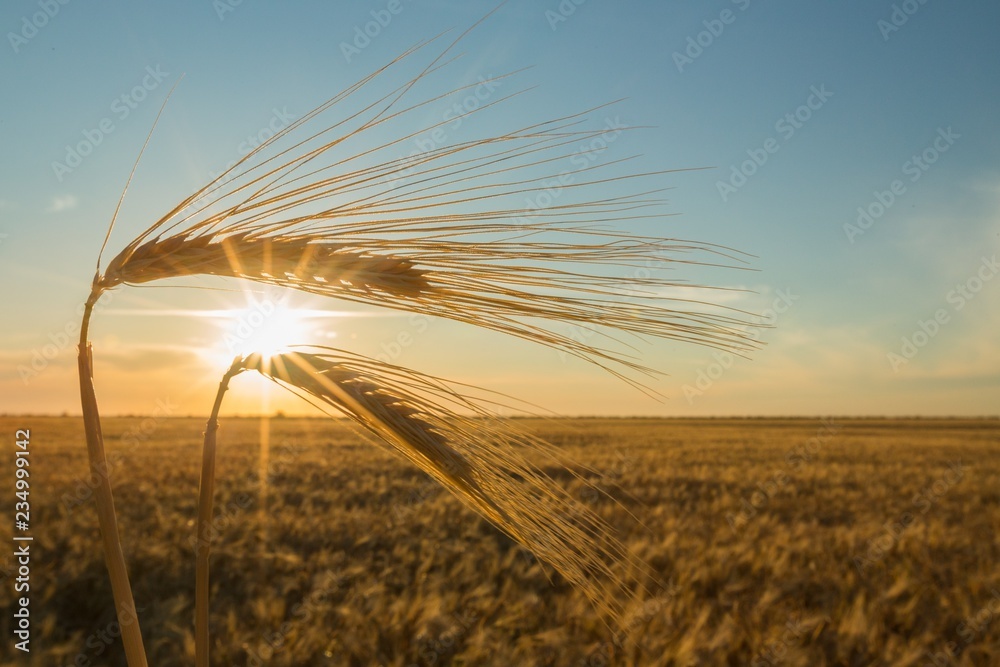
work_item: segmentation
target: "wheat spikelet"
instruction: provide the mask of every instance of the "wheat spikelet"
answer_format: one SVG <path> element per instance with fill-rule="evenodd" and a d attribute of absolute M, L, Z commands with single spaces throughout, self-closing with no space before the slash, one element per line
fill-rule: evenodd
<path fill-rule="evenodd" d="M 242 360 L 242 368 L 257 371 L 302 396 L 314 399 L 348 417 L 451 491 L 454 495 L 557 571 L 618 623 L 623 621 L 627 603 L 639 578 L 650 576 L 648 568 L 615 537 L 611 528 L 549 477 L 524 454 L 529 452 L 540 453 L 562 467 L 566 461 L 550 445 L 497 419 L 484 405 L 439 379 L 342 351 L 323 348 L 321 353 L 290 352 L 270 357 L 251 355 Z"/>
<path fill-rule="evenodd" d="M 165 241 L 153 240 L 142 245 L 126 256 L 120 256 L 110 263 L 100 284 L 105 290 L 120 284 L 139 284 L 167 278 L 194 275 L 209 275 L 244 278 L 280 284 L 299 284 L 305 289 L 337 286 L 347 291 L 365 293 L 376 290 L 391 297 L 416 296 L 427 287 L 422 273 L 409 260 L 369 254 L 330 244 L 315 243 L 310 238 L 252 238 L 245 234 L 236 234 L 216 241 L 210 236 L 175 236 Z"/>

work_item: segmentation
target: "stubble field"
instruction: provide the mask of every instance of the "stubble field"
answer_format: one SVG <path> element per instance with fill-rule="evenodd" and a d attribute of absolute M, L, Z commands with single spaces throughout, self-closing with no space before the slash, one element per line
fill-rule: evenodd
<path fill-rule="evenodd" d="M 564 475 L 558 476 L 612 525 L 670 586 L 637 604 L 624 634 L 612 634 L 579 594 L 422 475 L 334 421 L 315 419 L 228 419 L 221 430 L 212 575 L 213 665 L 573 665 L 1000 665 L 1000 423 L 996 420 L 672 420 L 614 419 L 519 421 L 600 474 L 590 476 L 599 493 Z M 78 418 L 0 418 L 6 443 L 0 479 L 8 489 L 2 539 L 13 545 L 14 432 L 31 429 L 31 654 L 17 654 L 13 647 L 14 581 L 18 575 L 12 547 L 0 558 L 1 664 L 60 666 L 124 665 L 87 472 L 82 427 Z M 194 539 L 202 421 L 194 419 L 111 418 L 104 425 L 122 535 L 151 666 L 193 665 Z M 267 459 L 261 460 L 261 432 L 267 431 Z"/>

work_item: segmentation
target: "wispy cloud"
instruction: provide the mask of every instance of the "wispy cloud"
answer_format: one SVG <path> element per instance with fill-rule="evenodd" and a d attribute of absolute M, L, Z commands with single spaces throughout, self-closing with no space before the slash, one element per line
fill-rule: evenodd
<path fill-rule="evenodd" d="M 746 287 L 742 285 L 728 288 L 718 288 L 690 285 L 678 285 L 673 287 L 660 288 L 656 293 L 659 297 L 671 299 L 719 304 L 724 303 L 730 303 L 750 298 L 761 288 Z"/>
<path fill-rule="evenodd" d="M 194 309 L 110 309 L 103 311 L 104 315 L 124 316 L 171 317 L 169 318 L 183 317 L 231 320 L 240 313 L 241 309 L 216 309 L 212 310 Z M 327 310 L 311 309 L 296 309 L 295 313 L 297 318 L 304 319 L 316 318 L 317 319 L 354 317 L 369 318 L 377 317 L 382 318 L 388 317 L 399 318 L 409 317 L 408 313 Z"/>
<path fill-rule="evenodd" d="M 47 213 L 58 213 L 74 209 L 78 206 L 78 201 L 76 197 L 72 195 L 58 195 L 53 198 L 51 203 L 46 210 Z"/>
<path fill-rule="evenodd" d="M 974 271 L 982 255 L 991 256 L 1000 244 L 1000 175 L 991 174 L 987 177 L 978 177 L 962 185 L 951 198 L 937 203 L 933 209 L 909 215 L 899 222 L 905 224 L 906 234 L 897 234 L 895 244 L 911 261 L 920 265 L 924 278 L 934 281 L 950 281 L 969 271 Z"/>

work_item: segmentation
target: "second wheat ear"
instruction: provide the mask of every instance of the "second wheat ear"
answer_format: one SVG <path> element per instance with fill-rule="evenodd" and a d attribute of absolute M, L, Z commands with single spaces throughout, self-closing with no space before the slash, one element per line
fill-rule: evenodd
<path fill-rule="evenodd" d="M 478 390 L 381 361 L 330 348 L 314 348 L 315 352 L 295 351 L 272 355 L 253 354 L 236 359 L 221 381 L 205 434 L 198 520 L 196 587 L 196 648 L 198 667 L 209 666 L 209 561 L 218 415 L 231 378 L 242 371 L 255 371 L 323 409 L 347 418 L 370 436 L 425 473 L 460 500 L 574 585 L 619 629 L 626 628 L 626 613 L 633 596 L 649 594 L 648 584 L 657 580 L 654 572 L 624 545 L 605 521 L 546 474 L 541 465 L 551 465 L 567 471 L 567 459 L 556 448 L 493 414 L 488 401 L 470 395 Z M 589 484 L 582 475 L 574 473 L 581 484 Z"/>

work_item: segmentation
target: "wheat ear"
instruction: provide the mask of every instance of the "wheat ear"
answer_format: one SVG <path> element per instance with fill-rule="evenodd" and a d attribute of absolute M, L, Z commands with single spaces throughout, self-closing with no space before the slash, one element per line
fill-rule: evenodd
<path fill-rule="evenodd" d="M 434 377 L 344 351 L 320 348 L 318 353 L 290 352 L 270 357 L 251 355 L 242 361 L 243 368 L 255 370 L 297 394 L 344 415 L 452 492 L 456 497 L 561 574 L 617 623 L 623 622 L 631 587 L 644 585 L 642 578 L 655 578 L 646 565 L 615 537 L 613 529 L 555 482 L 527 455 L 540 455 L 563 467 L 566 461 L 550 445 L 496 417 L 484 402 L 470 397 L 468 387 L 457 387 Z"/>
<path fill-rule="evenodd" d="M 630 157 L 600 162 L 568 174 L 565 169 L 581 144 L 601 140 L 608 128 L 587 128 L 588 118 L 596 109 L 462 141 L 447 142 L 410 157 L 398 157 L 409 139 L 442 128 L 442 121 L 414 129 L 404 124 L 433 101 L 470 88 L 466 85 L 413 102 L 410 98 L 453 63 L 446 58 L 457 40 L 400 85 L 379 91 L 389 73 L 413 65 L 433 40 L 419 45 L 272 136 L 225 173 L 176 205 L 113 258 L 97 283 L 101 289 L 195 275 L 233 276 L 337 298 L 447 318 L 524 338 L 590 361 L 627 380 L 655 372 L 634 355 L 620 334 L 676 339 L 743 353 L 758 345 L 746 332 L 747 313 L 698 301 L 678 290 L 692 285 L 668 275 L 670 269 L 696 264 L 744 267 L 744 256 L 721 246 L 607 230 L 608 223 L 631 223 L 663 217 L 655 182 L 664 172 L 620 173 Z M 519 96 L 515 90 L 462 115 L 466 123 Z M 322 120 L 337 111 L 340 115 L 333 123 Z M 484 81 L 509 81 L 507 74 Z M 365 92 L 375 101 L 357 100 Z M 535 206 L 547 196 L 550 206 Z"/>

